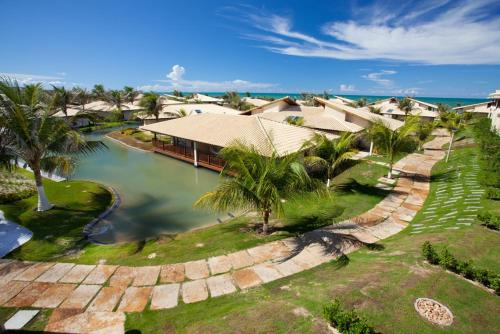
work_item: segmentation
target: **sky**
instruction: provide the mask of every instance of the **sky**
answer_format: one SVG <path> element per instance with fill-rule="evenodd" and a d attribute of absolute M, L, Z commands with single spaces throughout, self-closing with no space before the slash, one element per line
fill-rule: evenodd
<path fill-rule="evenodd" d="M 333 94 L 372 95 L 398 95 L 483 98 L 496 89 L 500 89 L 500 0 L 435 0 L 349 1 L 345 0 L 283 1 L 185 0 L 181 1 L 141 0 L 0 0 L 0 76 L 14 78 L 23 84 L 39 82 L 45 85 L 92 88 L 97 82 L 115 90 L 126 85 L 143 90 L 209 92 L 237 91 L 289 93 L 326 91 Z"/>

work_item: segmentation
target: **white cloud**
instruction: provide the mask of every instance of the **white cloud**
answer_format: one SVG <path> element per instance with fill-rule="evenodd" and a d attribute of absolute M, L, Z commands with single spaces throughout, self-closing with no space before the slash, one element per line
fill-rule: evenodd
<path fill-rule="evenodd" d="M 58 76 L 36 75 L 32 74 L 10 73 L 0 73 L 0 77 L 4 77 L 8 78 L 12 80 L 16 80 L 19 84 L 23 85 L 36 83 L 49 84 L 50 86 L 51 82 L 58 82 L 63 79 L 62 77 Z"/>
<path fill-rule="evenodd" d="M 323 26 L 324 39 L 293 30 L 293 21 L 286 17 L 259 12 L 255 14 L 243 14 L 243 20 L 250 23 L 256 30 L 260 30 L 263 34 L 248 34 L 244 37 L 261 41 L 263 47 L 273 52 L 294 56 L 331 58 L 351 60 L 356 59 L 383 59 L 428 64 L 500 64 L 500 17 L 495 14 L 495 7 L 499 7 L 498 0 L 476 0 L 472 1 L 462 0 L 451 3 L 447 0 L 424 0 L 416 3 L 406 2 L 396 7 L 392 5 L 384 7 L 377 5 L 371 7 L 355 8 L 356 12 L 366 13 L 366 19 L 330 22 Z"/>
<path fill-rule="evenodd" d="M 374 82 L 382 86 L 388 87 L 393 85 L 393 81 L 384 77 L 384 76 L 396 74 L 397 72 L 393 70 L 382 70 L 379 72 L 375 72 L 364 75 L 361 77 Z"/>
<path fill-rule="evenodd" d="M 162 82 L 167 84 L 144 85 L 137 88 L 143 90 L 166 91 L 174 90 L 197 91 L 199 92 L 204 91 L 218 91 L 218 92 L 231 90 L 242 91 L 252 90 L 253 91 L 265 91 L 277 87 L 277 84 L 259 82 L 255 82 L 239 79 L 223 81 L 214 81 L 192 80 L 183 79 L 184 75 L 186 71 L 184 67 L 179 65 L 174 65 L 171 72 L 167 76 L 168 80 L 157 80 L 158 82 Z"/>
<path fill-rule="evenodd" d="M 340 88 L 340 92 L 352 92 L 356 91 L 356 89 L 354 85 L 346 84 L 341 84 L 339 88 Z"/>
<path fill-rule="evenodd" d="M 185 69 L 184 67 L 177 64 L 173 66 L 171 71 L 168 75 L 167 73 L 167 78 L 168 78 L 174 81 L 180 81 L 185 73 Z"/>

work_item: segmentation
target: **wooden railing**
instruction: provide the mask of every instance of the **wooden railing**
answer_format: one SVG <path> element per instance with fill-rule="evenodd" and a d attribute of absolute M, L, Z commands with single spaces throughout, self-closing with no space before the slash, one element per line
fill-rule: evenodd
<path fill-rule="evenodd" d="M 161 151 L 166 154 L 175 157 L 182 158 L 182 160 L 190 161 L 194 163 L 194 149 L 189 147 L 181 146 L 177 146 L 157 139 L 153 139 L 152 143 L 155 148 L 157 148 L 157 151 Z M 225 165 L 225 161 L 217 156 L 216 155 L 200 152 L 198 152 L 197 156 L 199 165 L 213 169 L 218 170 L 222 170 Z"/>

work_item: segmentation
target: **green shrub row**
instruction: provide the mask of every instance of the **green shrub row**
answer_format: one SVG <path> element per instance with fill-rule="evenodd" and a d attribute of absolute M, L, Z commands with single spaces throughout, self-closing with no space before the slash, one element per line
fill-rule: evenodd
<path fill-rule="evenodd" d="M 36 190 L 34 181 L 16 172 L 0 171 L 0 204 L 14 202 L 22 199 L 27 198 L 35 194 Z"/>
<path fill-rule="evenodd" d="M 374 328 L 368 324 L 366 320 L 358 315 L 354 309 L 349 310 L 345 310 L 338 299 L 335 299 L 333 302 L 323 307 L 323 314 L 326 320 L 335 328 L 339 331 L 344 334 L 374 334 L 375 332 Z"/>
<path fill-rule="evenodd" d="M 482 184 L 487 188 L 486 197 L 492 199 L 500 199 L 500 136 L 491 130 L 491 120 L 487 118 L 482 118 L 475 123 L 473 129 L 474 135 L 480 149 L 480 153 L 481 173 L 479 179 Z"/>
<path fill-rule="evenodd" d="M 483 225 L 491 229 L 498 230 L 500 230 L 500 216 L 494 213 L 489 212 L 487 211 L 483 211 L 485 212 L 481 212 L 478 214 L 478 218 L 482 223 Z"/>
<path fill-rule="evenodd" d="M 494 290 L 498 294 L 500 294 L 500 275 L 499 275 L 488 270 L 476 268 L 471 260 L 467 261 L 462 261 L 457 259 L 445 246 L 439 254 L 430 242 L 426 241 L 422 246 L 422 253 L 429 263 L 440 266 L 453 272 L 459 274 L 468 279 L 474 280 Z"/>

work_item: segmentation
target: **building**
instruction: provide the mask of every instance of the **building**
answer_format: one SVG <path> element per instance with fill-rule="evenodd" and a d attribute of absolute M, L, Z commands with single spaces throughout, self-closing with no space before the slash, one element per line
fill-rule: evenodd
<path fill-rule="evenodd" d="M 145 125 L 154 123 L 161 121 L 176 119 L 177 118 L 186 116 L 190 116 L 204 114 L 234 115 L 238 115 L 242 113 L 241 111 L 226 107 L 215 104 L 203 104 L 199 103 L 193 104 L 187 103 L 178 103 L 174 104 L 166 104 L 162 105 L 162 109 L 160 112 L 158 120 L 154 116 L 150 116 L 138 115 L 143 121 Z"/>
<path fill-rule="evenodd" d="M 262 99 L 249 97 L 243 97 L 242 99 L 243 101 L 256 107 L 259 107 L 267 104 L 271 101 Z"/>
<path fill-rule="evenodd" d="M 491 120 L 492 125 L 492 129 L 498 133 L 500 133 L 500 90 L 496 90 L 495 92 L 490 94 L 489 97 L 492 101 L 493 102 L 491 106 L 490 105 L 491 114 L 490 112 L 489 117 Z"/>
<path fill-rule="evenodd" d="M 191 163 L 195 166 L 200 166 L 217 171 L 223 170 L 225 162 L 217 155 L 221 149 L 237 142 L 254 147 L 264 156 L 269 156 L 274 153 L 281 157 L 304 149 L 304 143 L 312 139 L 317 132 L 310 129 L 281 123 L 256 116 L 250 116 L 227 114 L 201 113 L 197 115 L 146 125 L 139 128 L 143 130 L 152 132 L 155 136 L 153 141 L 154 151 L 171 157 Z M 158 135 L 165 135 L 171 137 L 171 141 L 161 141 Z M 333 139 L 338 136 L 328 135 Z"/>
<path fill-rule="evenodd" d="M 392 97 L 387 99 L 377 101 L 369 105 L 368 108 L 375 108 L 380 110 L 380 114 L 386 117 L 399 120 L 403 120 L 406 116 L 405 112 L 399 108 L 398 101 L 395 97 Z M 437 105 L 432 104 L 411 98 L 407 98 L 413 103 L 413 108 L 410 114 L 413 115 L 418 115 L 422 120 L 432 121 L 439 116 L 437 109 Z"/>
<path fill-rule="evenodd" d="M 224 101 L 223 99 L 219 98 L 212 97 L 207 95 L 196 93 L 186 102 L 192 103 L 217 104 L 218 104 L 222 105 Z"/>
<path fill-rule="evenodd" d="M 481 117 L 486 117 L 491 118 L 492 128 L 498 132 L 500 131 L 500 90 L 497 90 L 489 95 L 490 101 L 475 104 L 460 106 L 453 108 L 456 112 L 467 112 L 471 113 L 476 116 Z"/>
<path fill-rule="evenodd" d="M 61 110 L 58 111 L 54 114 L 51 116 L 56 117 L 63 118 L 70 122 L 70 126 L 75 128 L 82 127 L 90 125 L 90 121 L 89 119 L 84 117 L 83 114 L 85 113 L 81 106 L 76 106 L 72 105 L 67 107 L 66 114 Z"/>
<path fill-rule="evenodd" d="M 98 100 L 85 104 L 83 110 L 94 113 L 101 117 L 106 118 L 112 118 L 117 108 L 112 104 L 106 101 Z M 138 105 L 134 103 L 124 103 L 121 107 L 122 112 L 124 120 L 129 120 L 137 118 L 137 113 L 144 109 Z"/>

